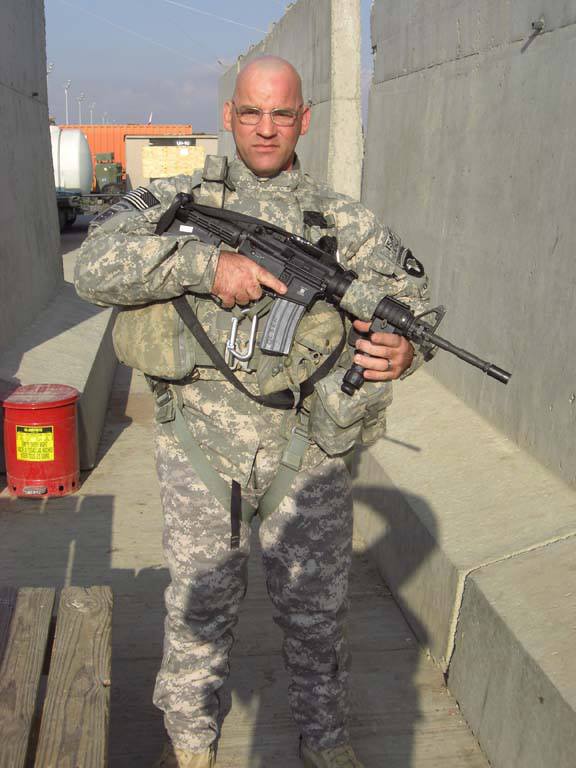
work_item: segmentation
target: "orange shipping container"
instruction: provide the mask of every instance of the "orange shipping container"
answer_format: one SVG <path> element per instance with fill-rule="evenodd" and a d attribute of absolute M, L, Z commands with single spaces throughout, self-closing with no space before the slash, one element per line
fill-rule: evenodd
<path fill-rule="evenodd" d="M 78 125 L 60 125 L 60 129 L 80 129 L 87 137 L 94 165 L 96 153 L 114 152 L 114 162 L 122 163 L 123 175 L 126 171 L 125 136 L 172 136 L 177 135 L 190 136 L 192 132 L 192 125 L 182 124 L 82 124 Z"/>

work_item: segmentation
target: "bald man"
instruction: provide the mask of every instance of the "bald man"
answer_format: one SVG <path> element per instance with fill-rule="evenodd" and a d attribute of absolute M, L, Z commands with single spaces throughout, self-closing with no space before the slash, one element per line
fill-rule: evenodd
<path fill-rule="evenodd" d="M 345 460 L 355 445 L 370 443 L 383 433 L 391 381 L 414 371 L 422 357 L 402 336 L 383 333 L 367 335 L 368 323 L 353 323 L 366 337 L 338 352 L 351 321 L 320 301 L 301 320 L 289 355 L 267 355 L 250 343 L 270 309 L 270 295 L 284 293 L 284 284 L 243 255 L 197 241 L 193 234 L 155 235 L 155 226 L 178 192 L 193 193 L 196 201 L 258 217 L 320 244 L 367 282 L 423 311 L 427 303 L 426 277 L 409 275 L 402 267 L 403 250 L 397 237 L 357 202 L 304 173 L 294 151 L 299 137 L 308 131 L 312 113 L 303 99 L 300 76 L 287 61 L 266 55 L 251 62 L 239 74 L 232 99 L 224 104 L 223 126 L 233 134 L 237 155 L 227 168 L 218 158 L 209 158 L 202 175 L 159 180 L 132 193 L 94 220 L 77 262 L 76 284 L 79 294 L 93 303 L 131 308 L 119 314 L 114 339 L 121 358 L 148 374 L 156 395 L 156 457 L 164 519 L 164 550 L 170 573 L 166 610 L 164 654 L 154 693 L 171 741 L 157 765 L 162 767 L 207 768 L 214 766 L 222 716 L 218 692 L 229 674 L 229 655 L 240 604 L 246 590 L 246 567 L 250 544 L 250 523 L 217 497 L 222 486 L 262 516 L 259 532 L 268 591 L 284 636 L 283 653 L 290 680 L 288 698 L 301 735 L 300 755 L 307 768 L 358 768 L 361 764 L 350 745 L 348 688 L 349 658 L 345 629 L 352 534 L 351 480 Z M 169 300 L 185 294 L 210 340 L 228 359 L 237 379 L 257 396 L 298 388 L 332 356 L 334 363 L 299 409 L 279 410 L 251 400 L 224 377 L 180 323 Z M 365 368 L 365 386 L 351 399 L 340 392 L 341 376 L 353 359 Z"/>

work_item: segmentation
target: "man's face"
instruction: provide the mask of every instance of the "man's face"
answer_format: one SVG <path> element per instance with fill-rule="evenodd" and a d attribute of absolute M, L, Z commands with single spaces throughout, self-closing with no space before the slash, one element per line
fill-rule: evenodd
<path fill-rule="evenodd" d="M 292 167 L 294 152 L 299 136 L 307 132 L 310 120 L 310 109 L 302 105 L 302 99 L 297 79 L 289 69 L 265 70 L 256 68 L 244 73 L 239 77 L 233 101 L 225 102 L 223 120 L 225 130 L 232 131 L 239 156 L 254 174 L 261 177 L 272 177 Z M 241 123 L 237 113 L 250 107 L 257 108 L 266 112 L 276 109 L 298 111 L 298 116 L 293 126 L 277 125 L 269 114 L 263 114 L 257 125 L 248 125 Z"/>

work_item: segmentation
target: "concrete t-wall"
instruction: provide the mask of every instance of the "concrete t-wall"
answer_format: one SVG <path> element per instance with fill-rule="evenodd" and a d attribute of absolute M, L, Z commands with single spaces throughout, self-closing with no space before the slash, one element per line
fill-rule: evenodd
<path fill-rule="evenodd" d="M 431 277 L 434 297 L 450 309 L 439 333 L 514 373 L 507 389 L 444 352 L 431 366 L 436 376 L 450 389 L 569 483 L 576 484 L 576 303 L 576 260 L 572 249 L 576 234 L 576 144 L 573 140 L 576 94 L 573 83 L 576 69 L 576 0 L 443 0 L 436 2 L 379 0 L 372 10 L 372 44 L 375 49 L 374 78 L 370 94 L 363 201 L 401 234 L 424 263 Z M 532 22 L 544 22 L 542 34 L 533 34 Z"/>
<path fill-rule="evenodd" d="M 360 94 L 360 31 L 359 0 L 301 0 L 288 8 L 283 18 L 273 28 L 260 44 L 254 47 L 223 75 L 220 82 L 220 115 L 225 100 L 231 98 L 237 73 L 250 61 L 262 54 L 278 55 L 289 60 L 302 75 L 304 99 L 312 101 L 312 123 L 309 133 L 300 139 L 297 151 L 305 169 L 319 179 L 326 181 L 337 190 L 359 199 L 363 151 Z M 219 151 L 231 157 L 235 153 L 231 135 L 221 129 Z"/>
<path fill-rule="evenodd" d="M 0 232 L 0 348 L 9 343 L 39 314 L 63 283 L 62 268 L 59 256 L 59 236 L 50 143 L 47 99 L 44 6 L 42 0 L 5 0 L 0 6 Z"/>

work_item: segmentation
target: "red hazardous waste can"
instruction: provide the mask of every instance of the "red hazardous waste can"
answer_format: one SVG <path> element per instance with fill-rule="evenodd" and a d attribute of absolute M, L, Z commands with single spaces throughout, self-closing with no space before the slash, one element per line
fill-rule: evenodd
<path fill-rule="evenodd" d="M 79 487 L 79 469 L 77 427 L 77 409 L 78 391 L 71 386 L 55 384 L 35 384 L 18 387 L 4 400 L 4 441 L 7 482 L 11 496 L 26 497 L 42 497 L 61 496 L 74 492 Z"/>

